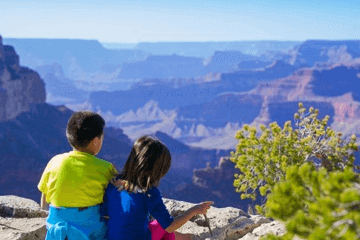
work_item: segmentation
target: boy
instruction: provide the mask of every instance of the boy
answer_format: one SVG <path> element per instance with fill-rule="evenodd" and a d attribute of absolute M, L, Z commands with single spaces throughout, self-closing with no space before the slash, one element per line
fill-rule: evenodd
<path fill-rule="evenodd" d="M 100 219 L 99 206 L 102 202 L 105 189 L 109 181 L 114 175 L 117 172 L 111 163 L 95 157 L 101 149 L 104 135 L 105 120 L 99 115 L 90 111 L 81 111 L 73 114 L 70 118 L 67 125 L 66 134 L 68 141 L 74 150 L 67 153 L 57 155 L 50 160 L 45 169 L 38 185 L 38 189 L 42 192 L 41 205 L 43 209 L 47 209 L 47 203 L 50 203 L 49 211 L 49 215 L 47 219 L 47 227 L 48 231 L 46 239 L 103 239 L 105 232 L 103 223 Z"/>

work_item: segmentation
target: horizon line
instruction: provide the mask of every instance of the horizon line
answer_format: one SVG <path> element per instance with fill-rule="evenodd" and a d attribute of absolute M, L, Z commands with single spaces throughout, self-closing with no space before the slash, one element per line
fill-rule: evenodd
<path fill-rule="evenodd" d="M 96 41 L 100 43 L 107 44 L 129 44 L 150 43 L 215 43 L 242 42 L 296 42 L 317 41 L 360 41 L 360 39 L 316 39 L 296 40 L 276 40 L 272 39 L 252 40 L 223 40 L 217 41 L 217 40 L 195 41 L 166 41 L 168 40 L 160 41 L 150 41 L 128 42 L 113 42 L 101 41 L 97 39 L 92 39 L 70 38 L 36 38 L 20 37 L 22 38 L 16 37 L 3 37 L 1 34 L 0 36 L 3 40 L 6 39 L 32 40 L 55 40 L 86 41 Z"/>

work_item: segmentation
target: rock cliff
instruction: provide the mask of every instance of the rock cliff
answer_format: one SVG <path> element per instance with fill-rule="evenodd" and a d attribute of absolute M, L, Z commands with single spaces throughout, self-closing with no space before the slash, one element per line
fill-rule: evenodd
<path fill-rule="evenodd" d="M 79 103 L 85 102 L 88 94 L 84 89 L 78 88 L 75 86 L 74 81 L 69 79 L 64 75 L 62 65 L 55 63 L 48 65 L 44 65 L 35 69 L 40 75 L 45 82 L 46 92 L 47 97 L 46 98 L 46 102 L 50 104 L 59 106 L 60 105 Z"/>
<path fill-rule="evenodd" d="M 0 109 L 0 122 L 13 119 L 21 113 L 24 112 L 29 111 L 30 104 L 35 103 L 44 103 L 46 98 L 45 91 L 45 87 L 44 83 L 36 72 L 30 69 L 20 66 L 19 57 L 12 46 L 3 45 L 1 35 L 0 38 Z"/>
<path fill-rule="evenodd" d="M 359 46 L 360 42 L 359 40 L 330 41 L 325 40 L 308 40 L 303 43 L 298 47 L 296 48 L 295 55 L 293 59 L 292 64 L 299 67 L 311 67 L 315 65 L 330 65 L 335 63 L 347 61 L 351 59 L 360 57 L 360 50 Z"/>
<path fill-rule="evenodd" d="M 276 120 L 279 124 L 283 124 L 286 119 L 293 119 L 292 117 L 298 101 L 307 102 L 306 107 L 312 105 L 320 109 L 320 113 L 319 117 L 323 117 L 327 114 L 331 116 L 329 124 L 336 129 L 346 122 L 352 124 L 356 124 L 357 120 L 360 116 L 359 107 L 360 94 L 359 85 L 359 79 L 360 65 L 355 60 L 349 65 L 342 65 L 329 67 L 320 69 L 312 68 L 302 69 L 295 72 L 291 75 L 273 82 L 260 84 L 247 94 L 264 96 L 264 104 L 262 115 L 267 115 L 268 121 Z M 359 128 L 354 132 L 359 135 Z"/>

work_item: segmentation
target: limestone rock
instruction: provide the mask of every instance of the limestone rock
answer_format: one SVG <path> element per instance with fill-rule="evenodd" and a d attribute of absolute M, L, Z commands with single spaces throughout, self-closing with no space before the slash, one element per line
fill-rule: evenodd
<path fill-rule="evenodd" d="M 273 221 L 273 222 L 263 224 L 257 228 L 253 230 L 253 232 L 247 234 L 240 240 L 258 240 L 260 237 L 270 233 L 272 233 L 278 236 L 285 234 L 285 225 L 277 221 Z"/>
<path fill-rule="evenodd" d="M 0 239 L 5 240 L 44 240 L 46 235 L 46 218 L 23 218 L 19 219 L 5 218 L 0 217 Z"/>
<path fill-rule="evenodd" d="M 6 45 L 2 47 L 4 48 L 3 49 L 5 58 L 4 64 L 11 67 L 17 71 L 19 71 L 19 57 L 16 53 L 14 48 L 12 46 Z"/>
<path fill-rule="evenodd" d="M 11 196 L 0 196 L 0 215 L 1 217 L 24 218 L 46 218 L 48 213 L 48 212 L 41 209 L 38 203 L 33 200 L 10 195 Z"/>
<path fill-rule="evenodd" d="M 41 210 L 39 204 L 32 200 L 15 196 L 0 196 L 0 239 L 5 240 L 44 240 L 46 235 L 46 223 L 47 211 Z"/>
<path fill-rule="evenodd" d="M 277 235 L 281 235 L 285 233 L 285 228 L 283 224 L 269 219 L 259 215 L 250 215 L 239 209 L 230 207 L 222 208 L 211 207 L 207 214 L 213 234 L 211 237 L 207 223 L 203 215 L 197 215 L 176 231 L 186 234 L 191 234 L 193 240 L 197 239 L 220 240 L 259 239 L 259 237 L 268 233 L 272 232 Z M 39 204 L 32 200 L 15 196 L 0 196 L 0 239 L 8 240 L 44 240 L 46 235 L 46 219 L 48 212 L 40 209 Z M 164 202 L 171 215 L 174 217 L 179 216 L 195 204 L 186 202 L 168 199 L 163 198 Z"/>
<path fill-rule="evenodd" d="M 0 121 L 4 121 L 13 119 L 21 113 L 29 111 L 30 104 L 35 103 L 44 103 L 46 98 L 44 83 L 38 74 L 34 71 L 19 65 L 19 57 L 12 46 L 2 45 L 2 39 L 0 36 L 0 110 Z"/>
<path fill-rule="evenodd" d="M 206 222 L 204 216 L 198 215 L 194 217 L 177 231 L 188 234 L 194 234 L 196 239 L 210 239 L 233 240 L 241 239 L 241 238 L 263 224 L 272 224 L 271 220 L 262 216 L 256 215 L 249 215 L 240 209 L 232 208 L 233 207 L 221 208 L 211 207 L 207 214 L 209 220 L 213 235 L 211 235 Z M 164 202 L 168 210 L 173 217 L 183 214 L 186 210 L 195 205 L 195 204 L 168 199 L 164 199 Z"/>

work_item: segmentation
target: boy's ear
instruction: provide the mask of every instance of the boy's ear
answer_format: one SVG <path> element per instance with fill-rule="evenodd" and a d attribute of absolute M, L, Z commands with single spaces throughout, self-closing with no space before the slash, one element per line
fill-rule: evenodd
<path fill-rule="evenodd" d="M 93 143 L 97 143 L 96 144 L 102 141 L 101 137 L 97 137 L 99 136 L 96 137 L 92 140 L 96 141 Z"/>
<path fill-rule="evenodd" d="M 88 147 L 97 145 L 101 140 L 99 137 L 96 137 L 94 138 L 89 142 Z"/>

